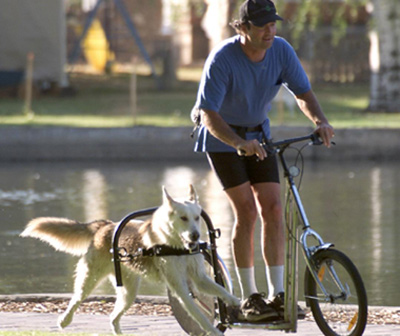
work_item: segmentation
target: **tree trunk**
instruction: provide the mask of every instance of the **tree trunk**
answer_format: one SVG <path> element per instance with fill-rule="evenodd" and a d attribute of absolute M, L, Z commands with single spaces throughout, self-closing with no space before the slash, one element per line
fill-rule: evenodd
<path fill-rule="evenodd" d="M 209 40 L 209 49 L 211 50 L 219 43 L 223 40 L 229 37 L 229 16 L 228 18 L 229 10 L 229 0 L 204 0 L 207 5 L 207 10 L 203 18 L 202 23 L 202 27 L 206 34 Z"/>
<path fill-rule="evenodd" d="M 370 0 L 373 7 L 372 12 L 374 20 L 374 25 L 370 34 L 371 47 L 370 54 L 371 77 L 370 98 L 369 110 L 379 112 L 400 112 L 400 38 L 399 34 L 400 30 L 400 0 Z"/>

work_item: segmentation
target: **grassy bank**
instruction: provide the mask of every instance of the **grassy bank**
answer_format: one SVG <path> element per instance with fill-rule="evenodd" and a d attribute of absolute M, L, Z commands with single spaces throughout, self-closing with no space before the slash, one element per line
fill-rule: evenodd
<path fill-rule="evenodd" d="M 136 125 L 173 126 L 192 126 L 189 115 L 195 99 L 201 69 L 179 69 L 178 80 L 174 88 L 166 91 L 161 91 L 156 88 L 155 81 L 152 77 L 144 73 L 139 73 L 137 80 L 137 108 L 134 116 L 130 102 L 130 86 L 131 76 L 127 73 L 121 73 L 110 75 L 98 75 L 80 72 L 70 72 L 70 83 L 76 93 L 66 95 L 42 94 L 33 99 L 32 109 L 34 113 L 33 119 L 23 114 L 24 104 L 23 99 L 11 98 L 0 98 L 0 126 L 23 125 L 41 125 L 87 127 L 128 127 Z M 373 114 L 364 112 L 368 105 L 369 89 L 367 85 L 348 85 L 315 85 L 314 89 L 325 112 L 334 126 L 338 128 L 361 127 L 400 127 L 400 114 Z M 309 123 L 297 108 L 292 110 L 284 105 L 275 104 L 270 114 L 273 125 L 309 125 Z"/>

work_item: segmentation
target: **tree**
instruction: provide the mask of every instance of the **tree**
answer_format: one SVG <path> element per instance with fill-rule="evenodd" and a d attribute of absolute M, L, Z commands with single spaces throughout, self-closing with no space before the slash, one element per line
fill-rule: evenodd
<path fill-rule="evenodd" d="M 400 1 L 396 0 L 371 0 L 370 9 L 374 20 L 371 27 L 370 36 L 371 45 L 370 54 L 371 81 L 370 86 L 370 101 L 369 110 L 380 112 L 400 112 L 400 38 L 399 34 L 400 28 Z"/>
<path fill-rule="evenodd" d="M 370 68 L 371 72 L 370 89 L 370 102 L 368 110 L 374 112 L 400 112 L 400 37 L 398 32 L 400 31 L 400 0 L 342 0 L 343 6 L 335 8 L 332 20 L 332 24 L 334 28 L 334 42 L 338 42 L 345 34 L 348 23 L 345 18 L 344 13 L 345 8 L 349 9 L 354 16 L 362 6 L 367 6 L 371 15 L 370 34 L 369 32 L 370 44 Z M 298 37 L 307 28 L 312 30 L 317 28 L 324 13 L 323 5 L 332 7 L 333 3 L 327 0 L 300 0 L 296 16 L 293 26 L 293 36 Z M 282 9 L 284 4 L 291 1 L 274 0 Z"/>

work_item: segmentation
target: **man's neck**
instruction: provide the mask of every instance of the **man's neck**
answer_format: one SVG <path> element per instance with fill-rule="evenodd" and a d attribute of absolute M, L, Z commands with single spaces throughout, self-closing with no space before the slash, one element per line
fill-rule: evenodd
<path fill-rule="evenodd" d="M 240 44 L 241 48 L 250 61 L 255 62 L 260 62 L 264 59 L 267 50 L 264 49 L 254 48 L 248 40 L 243 36 L 241 36 L 240 40 Z"/>

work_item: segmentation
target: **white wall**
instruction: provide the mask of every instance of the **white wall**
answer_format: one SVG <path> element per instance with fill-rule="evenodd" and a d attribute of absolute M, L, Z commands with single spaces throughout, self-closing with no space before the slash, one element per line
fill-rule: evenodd
<path fill-rule="evenodd" d="M 66 62 L 66 31 L 65 14 L 63 0 L 0 0 L 0 70 L 21 70 L 26 68 L 26 58 L 29 51 L 35 53 L 34 70 L 34 80 L 49 80 L 57 83 L 62 87 L 68 84 L 64 69 Z"/>

